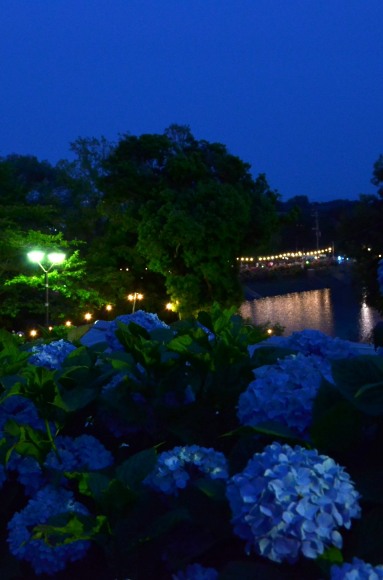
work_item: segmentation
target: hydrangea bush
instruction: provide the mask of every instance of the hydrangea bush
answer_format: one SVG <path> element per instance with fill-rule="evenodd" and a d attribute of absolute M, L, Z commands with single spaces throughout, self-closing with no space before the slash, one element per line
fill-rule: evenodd
<path fill-rule="evenodd" d="M 308 330 L 270 345 L 264 329 L 245 324 L 235 312 L 214 307 L 211 312 L 167 326 L 156 315 L 140 311 L 98 327 L 89 342 L 51 341 L 19 344 L 12 335 L 0 331 L 0 484 L 2 492 L 2 570 L 7 578 L 101 578 L 208 580 L 240 578 L 334 580 L 341 578 L 379 578 L 383 540 L 380 530 L 383 462 L 377 452 L 383 443 L 383 359 L 378 356 L 357 356 L 345 344 Z"/>

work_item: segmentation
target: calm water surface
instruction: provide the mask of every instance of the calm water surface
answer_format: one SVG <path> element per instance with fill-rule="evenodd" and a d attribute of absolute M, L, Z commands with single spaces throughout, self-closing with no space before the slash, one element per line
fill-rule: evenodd
<path fill-rule="evenodd" d="M 249 318 L 256 324 L 268 323 L 272 324 L 279 323 L 285 327 L 284 335 L 288 336 L 292 332 L 310 328 L 319 330 L 330 336 L 360 342 L 370 342 L 371 331 L 377 322 L 383 319 L 376 310 L 368 306 L 363 300 L 359 301 L 355 294 L 350 291 L 338 292 L 328 289 L 305 291 L 276 296 L 261 298 L 244 302 L 239 310 L 243 318 Z"/>

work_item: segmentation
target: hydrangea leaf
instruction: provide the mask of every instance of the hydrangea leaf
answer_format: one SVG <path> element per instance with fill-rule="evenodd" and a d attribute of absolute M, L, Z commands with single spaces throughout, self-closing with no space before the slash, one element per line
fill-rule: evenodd
<path fill-rule="evenodd" d="M 263 346 L 255 349 L 252 355 L 251 360 L 255 368 L 267 365 L 272 365 L 276 363 L 280 359 L 286 358 L 288 356 L 296 353 L 296 351 L 288 348 L 267 346 Z"/>
<path fill-rule="evenodd" d="M 266 563 L 244 562 L 238 561 L 228 562 L 218 578 L 221 580 L 253 580 L 257 579 L 268 580 L 291 580 L 291 574 L 289 570 L 285 570 L 280 567 L 276 568 L 273 566 Z"/>
<path fill-rule="evenodd" d="M 333 361 L 332 366 L 332 372 L 336 387 L 342 395 L 358 408 L 362 411 L 370 415 L 379 416 L 383 414 L 383 357 L 365 355 L 351 359 L 346 359 Z M 368 389 L 364 387 L 371 385 Z"/>
<path fill-rule="evenodd" d="M 55 397 L 54 405 L 68 412 L 74 412 L 84 408 L 90 403 L 97 397 L 97 390 L 91 387 L 83 386 L 84 387 L 79 386 L 71 390 L 67 389 L 61 389 L 60 397 Z"/>
<path fill-rule="evenodd" d="M 131 489 L 136 490 L 140 488 L 142 482 L 145 478 L 155 467 L 157 460 L 157 455 L 154 449 L 149 449 L 140 452 L 132 456 L 122 463 L 117 470 L 116 474 L 119 480 Z"/>
<path fill-rule="evenodd" d="M 221 501 L 225 500 L 225 485 L 222 481 L 209 479 L 210 478 L 201 478 L 194 481 L 194 486 L 203 492 L 207 497 L 216 501 Z"/>

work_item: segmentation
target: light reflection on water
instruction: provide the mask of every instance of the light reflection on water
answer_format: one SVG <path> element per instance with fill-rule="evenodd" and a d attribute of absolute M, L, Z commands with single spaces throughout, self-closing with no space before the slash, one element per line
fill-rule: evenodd
<path fill-rule="evenodd" d="M 337 298 L 330 289 L 321 289 L 262 298 L 244 302 L 240 308 L 240 313 L 243 318 L 251 319 L 255 324 L 278 323 L 285 327 L 284 335 L 287 336 L 293 332 L 308 329 L 317 329 L 330 336 L 363 342 L 369 342 L 372 329 L 381 318 L 378 313 L 364 302 L 360 304 L 348 292 Z"/>

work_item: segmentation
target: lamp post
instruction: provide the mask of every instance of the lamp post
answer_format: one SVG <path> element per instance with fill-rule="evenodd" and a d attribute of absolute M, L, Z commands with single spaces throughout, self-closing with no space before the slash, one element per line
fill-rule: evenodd
<path fill-rule="evenodd" d="M 133 302 L 132 313 L 136 312 L 135 311 L 136 300 L 141 300 L 144 298 L 143 294 L 135 292 L 133 293 L 128 295 L 128 300 Z"/>
<path fill-rule="evenodd" d="M 39 265 L 44 272 L 45 276 L 45 323 L 46 327 L 49 327 L 49 289 L 48 274 L 52 269 L 56 265 L 62 264 L 66 257 L 64 253 L 56 252 L 52 252 L 46 255 L 44 252 L 36 250 L 30 251 L 27 255 L 30 261 Z M 44 260 L 47 256 L 47 260 L 51 263 L 49 267 L 45 267 L 42 263 Z"/>

